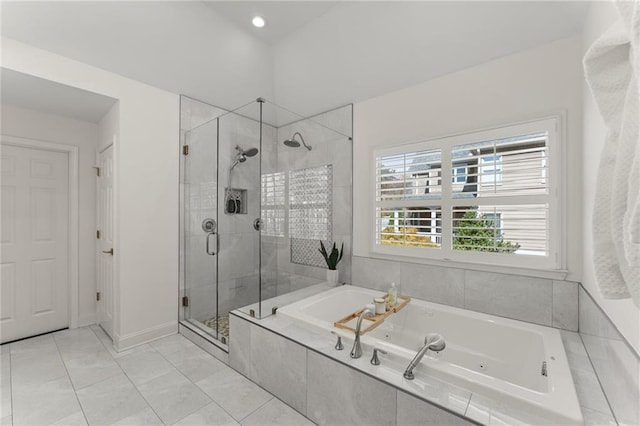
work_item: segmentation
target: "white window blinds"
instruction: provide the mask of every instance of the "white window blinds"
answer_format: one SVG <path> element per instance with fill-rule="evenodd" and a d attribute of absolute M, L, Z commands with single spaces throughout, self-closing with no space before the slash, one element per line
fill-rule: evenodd
<path fill-rule="evenodd" d="M 560 229 L 559 170 L 551 168 L 560 164 L 560 151 L 557 146 L 557 130 L 559 117 L 380 150 L 374 152 L 375 175 L 374 251 L 398 255 L 500 263 L 547 268 L 559 268 Z"/>

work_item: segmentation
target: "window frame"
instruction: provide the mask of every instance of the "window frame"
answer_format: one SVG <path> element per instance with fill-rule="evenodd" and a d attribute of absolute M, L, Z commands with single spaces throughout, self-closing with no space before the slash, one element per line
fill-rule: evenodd
<path fill-rule="evenodd" d="M 565 162 L 563 144 L 564 116 L 560 114 L 539 119 L 453 135 L 390 146 L 380 146 L 373 149 L 370 163 L 372 167 L 371 179 L 370 234 L 371 238 L 370 249 L 372 254 L 388 258 L 412 258 L 436 261 L 492 265 L 523 269 L 553 271 L 563 271 L 565 267 L 565 208 L 562 195 L 566 182 L 566 176 L 562 171 Z M 454 250 L 452 246 L 453 207 L 460 202 L 453 197 L 452 187 L 454 183 L 452 148 L 456 146 L 500 139 L 521 135 L 540 133 L 547 132 L 546 178 L 548 186 L 547 195 L 534 196 L 548 204 L 548 256 L 521 255 Z M 377 210 L 383 202 L 377 201 L 377 159 L 382 156 L 395 155 L 423 150 L 439 148 L 441 156 L 441 171 L 442 197 L 438 200 L 406 201 L 396 202 L 397 207 L 424 206 L 438 206 L 443 213 L 441 218 L 442 234 L 441 248 L 437 249 L 385 245 L 377 243 Z M 501 196 L 499 205 L 518 205 L 518 196 Z M 479 205 L 491 205 L 491 200 L 495 204 L 496 199 L 480 200 L 476 199 Z M 528 200 L 525 204 L 535 204 Z"/>

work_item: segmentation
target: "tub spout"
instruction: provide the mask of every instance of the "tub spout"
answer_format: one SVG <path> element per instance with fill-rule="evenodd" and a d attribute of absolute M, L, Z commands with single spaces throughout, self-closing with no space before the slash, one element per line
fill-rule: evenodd
<path fill-rule="evenodd" d="M 440 335 L 436 333 L 429 333 L 425 338 L 425 343 L 423 347 L 419 349 L 417 353 L 408 366 L 403 375 L 406 379 L 410 380 L 414 379 L 413 369 L 418 365 L 425 354 L 430 349 L 436 352 L 439 352 L 445 349 L 446 345 L 444 338 Z"/>
<path fill-rule="evenodd" d="M 351 358 L 360 358 L 362 355 L 362 350 L 360 340 L 360 333 L 362 322 L 365 316 L 371 317 L 375 315 L 375 312 L 369 308 L 365 308 L 360 315 L 357 321 L 355 333 L 355 338 L 353 347 L 350 353 Z"/>

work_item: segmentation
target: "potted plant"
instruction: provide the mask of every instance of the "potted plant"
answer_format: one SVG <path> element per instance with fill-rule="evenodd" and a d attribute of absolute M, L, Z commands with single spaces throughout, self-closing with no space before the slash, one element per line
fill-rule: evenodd
<path fill-rule="evenodd" d="M 326 249 L 322 241 L 320 241 L 320 247 L 319 251 L 323 256 L 326 262 L 328 268 L 327 273 L 327 281 L 335 285 L 338 283 L 338 273 L 337 266 L 343 256 L 344 244 L 343 242 L 339 251 L 334 241 L 330 254 Z"/>

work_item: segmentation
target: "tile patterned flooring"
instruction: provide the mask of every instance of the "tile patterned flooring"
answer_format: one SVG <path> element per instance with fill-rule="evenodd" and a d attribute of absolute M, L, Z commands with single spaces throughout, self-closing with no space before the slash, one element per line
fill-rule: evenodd
<path fill-rule="evenodd" d="M 314 425 L 310 421 L 275 397 L 204 351 L 182 336 L 177 334 L 119 353 L 115 352 L 107 335 L 97 326 L 66 330 L 1 346 L 0 425 L 101 425 L 105 424 L 128 425 Z"/>

